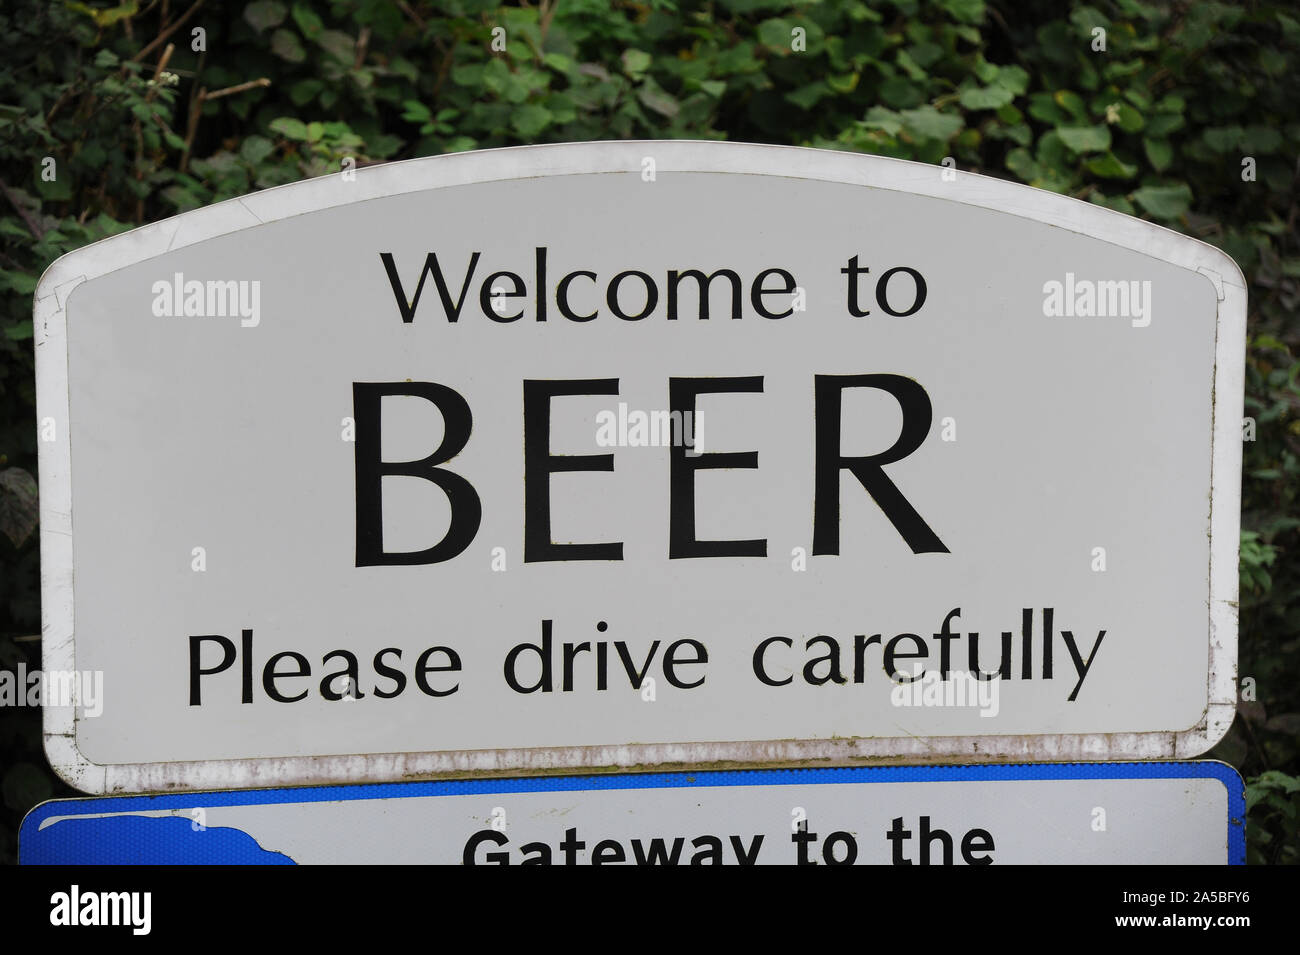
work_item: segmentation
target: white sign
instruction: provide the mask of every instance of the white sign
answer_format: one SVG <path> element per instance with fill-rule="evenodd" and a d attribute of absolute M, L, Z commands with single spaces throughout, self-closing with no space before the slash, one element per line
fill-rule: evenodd
<path fill-rule="evenodd" d="M 20 862 L 41 865 L 201 864 L 734 865 L 1244 864 L 1244 784 L 1231 766 L 1210 761 L 1189 763 L 1099 764 L 833 769 L 480 780 L 50 801 L 27 815 L 19 835 Z"/>
<path fill-rule="evenodd" d="M 280 187 L 155 224 L 62 257 L 42 278 L 36 301 L 39 416 L 53 425 L 40 457 L 45 667 L 101 677 L 94 717 L 76 706 L 46 707 L 47 752 L 67 781 L 91 792 L 392 780 L 462 771 L 908 758 L 1174 758 L 1206 751 L 1228 728 L 1234 709 L 1245 288 L 1235 264 L 1212 246 L 1089 204 L 983 177 L 855 154 L 719 143 L 623 142 L 497 150 L 402 163 Z"/>

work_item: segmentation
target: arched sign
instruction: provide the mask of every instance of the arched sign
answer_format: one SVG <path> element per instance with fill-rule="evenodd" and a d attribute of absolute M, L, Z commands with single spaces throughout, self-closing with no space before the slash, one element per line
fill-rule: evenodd
<path fill-rule="evenodd" d="M 55 425 L 40 454 L 47 753 L 65 780 L 92 793 L 396 780 L 469 772 L 923 760 L 1175 758 L 1202 753 L 1223 735 L 1234 714 L 1245 284 L 1232 260 L 1207 244 L 1081 201 L 950 169 L 839 152 L 708 142 L 611 142 L 492 150 L 345 171 L 180 215 L 65 255 L 48 270 L 35 295 L 39 415 Z"/>

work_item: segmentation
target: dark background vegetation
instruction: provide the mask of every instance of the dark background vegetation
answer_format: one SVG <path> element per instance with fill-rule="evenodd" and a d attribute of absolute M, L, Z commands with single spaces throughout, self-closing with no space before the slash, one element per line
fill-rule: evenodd
<path fill-rule="evenodd" d="M 1300 380 L 1300 248 L 1297 244 L 1297 145 L 1300 141 L 1300 12 L 1292 2 L 1011 2 L 1007 0 L 877 0 L 858 2 L 548 0 L 537 4 L 400 0 L 112 1 L 3 0 L 0 32 L 0 667 L 39 666 L 39 577 L 35 503 L 36 444 L 31 307 L 37 278 L 58 255 L 116 232 L 248 192 L 338 170 L 345 156 L 364 164 L 463 150 L 540 142 L 683 137 L 803 145 L 939 162 L 1056 191 L 1158 222 L 1222 247 L 1242 265 L 1250 290 L 1246 413 L 1256 421 L 1255 441 L 1246 443 L 1241 554 L 1240 673 L 1255 683 L 1228 738 L 1211 754 L 1236 765 L 1248 780 L 1250 862 L 1300 862 L 1296 814 L 1300 799 Z M 42 753 L 39 711 L 0 708 L 0 859 L 14 859 L 17 824 L 26 810 L 44 798 L 72 793 L 51 775 Z M 492 27 L 506 28 L 507 51 L 490 50 Z M 806 52 L 791 51 L 793 28 L 806 30 Z M 40 177 L 45 156 L 57 163 L 54 182 Z M 1254 159 L 1255 181 L 1242 181 L 1244 158 Z M 1106 51 L 1092 49 L 1097 27 L 1106 30 Z M 194 50 L 193 28 L 203 29 L 206 51 Z"/>

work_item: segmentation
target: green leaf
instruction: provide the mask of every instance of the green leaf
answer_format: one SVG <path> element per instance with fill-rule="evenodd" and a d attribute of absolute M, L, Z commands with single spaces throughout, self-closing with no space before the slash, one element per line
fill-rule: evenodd
<path fill-rule="evenodd" d="M 512 83 L 513 77 L 503 58 L 494 57 L 484 64 L 480 74 L 474 75 L 472 67 L 453 69 L 453 78 L 459 85 L 476 85 L 480 82 L 489 92 L 503 97 Z M 457 76 L 458 71 L 461 75 Z"/>
<path fill-rule="evenodd" d="M 272 52 L 277 56 L 291 63 L 302 63 L 306 58 L 306 52 L 297 35 L 286 29 L 278 29 L 272 34 L 271 45 Z"/>
<path fill-rule="evenodd" d="M 1039 166 L 1027 149 L 1018 148 L 1010 151 L 1006 156 L 1005 165 L 1023 181 L 1027 183 L 1037 179 L 1039 175 Z"/>
<path fill-rule="evenodd" d="M 1169 141 L 1164 139 L 1154 139 L 1150 137 L 1144 137 L 1143 141 L 1144 151 L 1153 169 L 1157 172 L 1163 172 L 1171 165 L 1173 158 L 1173 148 Z"/>
<path fill-rule="evenodd" d="M 1125 133 L 1135 133 L 1141 131 L 1145 124 L 1144 116 L 1130 104 L 1121 102 L 1117 104 L 1118 115 L 1117 124 Z"/>
<path fill-rule="evenodd" d="M 946 142 L 962 128 L 964 124 L 962 117 L 958 115 L 941 113 L 932 106 L 925 106 L 917 109 L 901 111 L 899 115 L 905 130 L 916 139 L 932 139 Z"/>
<path fill-rule="evenodd" d="M 31 319 L 26 319 L 5 328 L 5 334 L 8 339 L 14 341 L 21 341 L 30 340 L 34 335 L 33 323 Z M 33 294 L 37 279 L 33 276 L 20 275 L 24 282 L 15 281 L 15 277 L 11 277 L 9 283 L 13 290 L 22 294 Z M 24 290 L 24 286 L 30 285 L 30 290 Z"/>
<path fill-rule="evenodd" d="M 387 159 L 395 153 L 403 146 L 404 142 L 400 137 L 394 135 L 378 134 L 373 134 L 367 137 L 365 151 L 369 156 L 380 159 Z"/>
<path fill-rule="evenodd" d="M 638 100 L 649 109 L 668 118 L 676 117 L 681 107 L 677 100 L 660 87 L 652 78 L 647 77 L 637 95 Z"/>
<path fill-rule="evenodd" d="M 1052 101 L 1081 123 L 1087 122 L 1088 116 L 1085 103 L 1079 95 L 1069 90 L 1058 90 L 1052 97 Z"/>
<path fill-rule="evenodd" d="M 895 59 L 897 66 L 905 72 L 909 78 L 918 83 L 924 83 L 929 81 L 929 75 L 911 56 L 907 50 L 900 50 Z"/>
<path fill-rule="evenodd" d="M 846 95 L 853 92 L 856 88 L 860 79 L 860 74 L 856 72 L 852 73 L 840 75 L 830 75 L 826 77 L 826 83 L 833 91 Z"/>
<path fill-rule="evenodd" d="M 1063 179 L 1071 177 L 1072 155 L 1064 144 L 1057 130 L 1053 130 L 1040 137 L 1036 146 L 1036 157 L 1041 169 L 1040 177 L 1049 175 Z"/>
<path fill-rule="evenodd" d="M 300 3 L 296 3 L 293 8 L 292 13 L 294 21 L 304 36 L 314 41 L 324 29 L 324 24 L 320 17 L 308 7 Z"/>
<path fill-rule="evenodd" d="M 1184 127 L 1184 118 L 1181 114 L 1173 113 L 1160 113 L 1150 118 L 1147 123 L 1146 131 L 1149 136 L 1162 137 Z"/>
<path fill-rule="evenodd" d="M 1138 172 L 1138 167 L 1121 162 L 1113 153 L 1108 151 L 1104 154 L 1087 162 L 1087 167 L 1093 174 L 1103 178 L 1122 179 L 1130 179 L 1136 176 Z"/>
<path fill-rule="evenodd" d="M 10 539 L 14 547 L 21 547 L 36 529 L 39 515 L 38 492 L 37 483 L 31 474 L 20 468 L 8 468 L 0 472 L 0 532 Z"/>
<path fill-rule="evenodd" d="M 1270 76 L 1283 76 L 1288 70 L 1288 59 L 1282 52 L 1267 45 L 1261 44 L 1259 48 L 1258 56 L 1261 69 Z"/>
<path fill-rule="evenodd" d="M 624 72 L 633 79 L 639 79 L 650 67 L 652 60 L 651 54 L 638 49 L 628 49 L 623 52 L 622 57 Z"/>
<path fill-rule="evenodd" d="M 896 136 L 903 130 L 903 124 L 898 113 L 892 110 L 878 106 L 870 108 L 865 118 L 859 125 L 867 128 L 880 129 L 892 136 Z"/>
<path fill-rule="evenodd" d="M 1269 770 L 1251 780 L 1251 785 L 1264 789 L 1274 789 L 1289 794 L 1300 792 L 1300 777 L 1290 775 L 1278 770 Z"/>
<path fill-rule="evenodd" d="M 1055 97 L 1051 94 L 1041 92 L 1030 95 L 1028 111 L 1031 117 L 1054 126 L 1063 125 L 1068 119 L 1068 115 L 1055 101 Z"/>
<path fill-rule="evenodd" d="M 880 99 L 893 108 L 912 108 L 921 105 L 927 99 L 919 87 L 902 76 L 894 76 L 886 79 L 881 83 L 878 90 Z"/>
<path fill-rule="evenodd" d="M 355 59 L 355 39 L 351 36 L 338 30 L 322 30 L 319 35 L 311 38 L 335 60 L 350 67 Z"/>
<path fill-rule="evenodd" d="M 1000 135 L 1021 146 L 1027 146 L 1033 141 L 1033 132 L 1028 124 L 1019 123 L 1002 128 Z M 988 134 L 991 138 L 995 138 L 995 130 L 990 130 Z"/>
<path fill-rule="evenodd" d="M 1142 209 L 1155 218 L 1170 221 L 1176 220 L 1188 211 L 1192 196 L 1191 189 L 1184 183 L 1173 186 L 1149 186 L 1141 188 L 1132 193 L 1131 197 Z"/>
<path fill-rule="evenodd" d="M 1213 127 L 1205 129 L 1202 134 L 1202 139 L 1209 148 L 1215 152 L 1220 153 L 1234 152 L 1240 148 L 1245 132 L 1240 125 L 1222 127 Z"/>
<path fill-rule="evenodd" d="M 1152 107 L 1151 99 L 1143 89 L 1136 87 L 1130 87 L 1124 93 L 1125 97 L 1139 110 L 1145 113 L 1151 111 Z"/>
<path fill-rule="evenodd" d="M 274 151 L 274 143 L 267 138 L 257 135 L 250 135 L 244 141 L 240 149 L 240 155 L 248 162 L 253 165 L 259 164 Z"/>
<path fill-rule="evenodd" d="M 287 11 L 284 5 L 274 0 L 256 0 L 244 9 L 244 18 L 259 34 L 270 28 L 278 26 L 284 21 Z"/>
<path fill-rule="evenodd" d="M 1246 128 L 1242 141 L 1242 149 L 1248 154 L 1271 154 L 1279 151 L 1283 144 L 1283 137 L 1279 131 L 1269 126 L 1255 125 Z"/>
<path fill-rule="evenodd" d="M 72 198 L 72 190 L 68 175 L 66 172 L 53 181 L 48 181 L 38 176 L 33 184 L 35 190 L 45 201 L 65 201 Z"/>
<path fill-rule="evenodd" d="M 973 110 L 994 109 L 1006 105 L 1014 99 L 1014 95 L 1011 90 L 998 86 L 993 86 L 985 88 L 969 88 L 960 92 L 959 101 L 964 108 Z"/>
<path fill-rule="evenodd" d="M 422 102 L 415 100 L 405 100 L 402 105 L 404 109 L 403 113 L 401 114 L 403 119 L 409 122 L 423 124 L 431 121 L 433 117 L 428 107 Z"/>
<path fill-rule="evenodd" d="M 282 117 L 274 120 L 268 125 L 269 130 L 291 140 L 303 141 L 307 139 L 307 126 L 298 119 L 287 117 Z"/>
<path fill-rule="evenodd" d="M 1081 127 L 1061 127 L 1056 130 L 1062 141 L 1069 149 L 1076 153 L 1083 154 L 1107 150 L 1111 144 L 1111 134 L 1107 127 L 1100 125 Z"/>
<path fill-rule="evenodd" d="M 1017 65 L 1011 65 L 999 68 L 996 78 L 992 81 L 993 85 L 1009 90 L 1015 95 L 1023 95 L 1027 92 L 1030 75 L 1025 69 Z"/>
<path fill-rule="evenodd" d="M 457 86 L 467 87 L 476 86 L 486 81 L 487 67 L 499 63 L 498 59 L 494 58 L 486 64 L 472 63 L 454 65 L 451 70 L 451 78 Z"/>
<path fill-rule="evenodd" d="M 101 30 L 112 26 L 119 21 L 133 17 L 138 11 L 138 0 L 130 0 L 114 8 L 104 9 L 89 6 L 75 0 L 65 0 L 65 5 L 68 9 L 85 14 L 91 18 L 97 27 Z"/>
<path fill-rule="evenodd" d="M 790 22 L 780 18 L 766 20 L 759 24 L 756 33 L 758 39 L 763 45 L 784 55 L 791 52 L 792 44 L 792 26 Z"/>
<path fill-rule="evenodd" d="M 923 69 L 927 69 L 932 65 L 942 59 L 946 52 L 944 48 L 938 44 L 930 42 L 920 42 L 909 46 L 906 51 L 911 61 Z"/>
<path fill-rule="evenodd" d="M 550 112 L 541 105 L 529 103 L 518 107 L 512 112 L 511 121 L 512 126 L 520 137 L 527 140 L 535 137 L 551 123 L 552 117 Z"/>
<path fill-rule="evenodd" d="M 544 53 L 543 60 L 544 65 L 563 75 L 569 75 L 576 69 L 576 65 L 571 58 L 562 54 L 554 52 Z"/>
<path fill-rule="evenodd" d="M 1098 192 L 1094 192 L 1087 197 L 1089 202 L 1129 215 L 1133 215 L 1135 210 L 1131 202 L 1122 196 L 1106 196 Z"/>
<path fill-rule="evenodd" d="M 324 83 L 315 79 L 304 79 L 294 84 L 289 91 L 290 98 L 295 105 L 300 106 L 315 98 L 324 88 Z"/>
<path fill-rule="evenodd" d="M 985 5 L 984 0 L 940 0 L 940 6 L 944 9 L 958 22 L 973 25 L 977 25 L 983 22 L 985 14 Z"/>

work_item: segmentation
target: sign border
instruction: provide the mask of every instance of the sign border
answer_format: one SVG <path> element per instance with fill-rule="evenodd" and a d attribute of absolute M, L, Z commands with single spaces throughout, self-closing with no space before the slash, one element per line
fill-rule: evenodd
<path fill-rule="evenodd" d="M 1218 779 L 1227 790 L 1227 865 L 1246 864 L 1246 810 L 1244 781 L 1235 768 L 1218 760 L 1054 764 L 1050 763 L 744 770 L 583 776 L 563 776 L 408 782 L 262 790 L 241 790 L 148 796 L 124 796 L 48 800 L 29 810 L 19 827 L 18 846 L 20 865 L 24 835 L 39 831 L 49 819 L 69 815 L 67 809 L 86 806 L 87 815 L 97 814 L 110 798 L 122 813 L 219 807 L 468 795 L 506 795 L 514 793 L 607 791 L 719 787 L 940 782 L 971 782 L 1034 780 Z"/>
<path fill-rule="evenodd" d="M 66 309 L 70 294 L 81 283 L 184 247 L 250 227 L 356 202 L 460 185 L 582 174 L 639 174 L 643 157 L 653 156 L 658 176 L 679 173 L 743 174 L 842 183 L 953 201 L 1076 232 L 1206 276 L 1218 298 L 1212 409 L 1207 709 L 1196 724 L 1186 729 L 1134 733 L 991 735 L 608 745 L 113 764 L 94 764 L 77 750 L 75 707 L 45 707 L 44 742 L 50 765 L 70 786 L 94 794 L 423 779 L 454 774 L 528 773 L 698 765 L 733 766 L 871 762 L 1156 759 L 1186 758 L 1204 753 L 1226 734 L 1236 711 L 1238 566 L 1247 288 L 1241 270 L 1227 254 L 1201 240 L 1087 202 L 999 179 L 956 170 L 947 182 L 933 165 L 854 153 L 798 147 L 706 141 L 676 140 L 575 143 L 513 147 L 422 158 L 356 169 L 355 179 L 343 185 L 338 174 L 293 183 L 194 210 L 105 239 L 62 256 L 45 271 L 33 295 L 38 418 L 63 422 L 53 442 L 39 442 L 42 665 L 48 670 L 75 670 L 73 602 L 73 530 Z"/>

